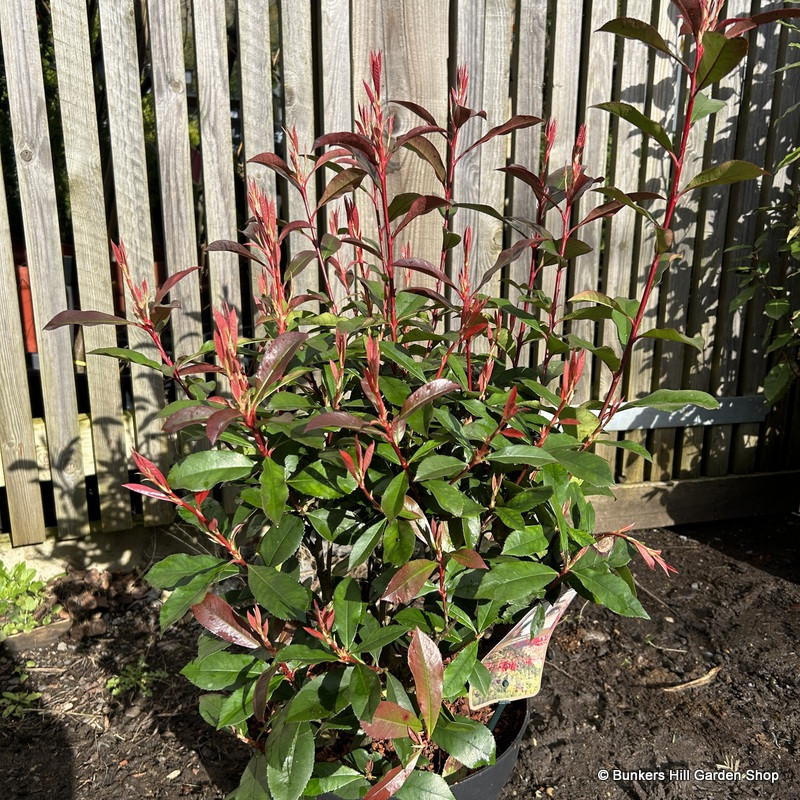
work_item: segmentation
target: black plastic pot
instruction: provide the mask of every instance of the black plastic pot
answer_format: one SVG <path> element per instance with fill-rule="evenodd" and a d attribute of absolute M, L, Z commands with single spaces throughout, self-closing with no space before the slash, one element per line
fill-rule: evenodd
<path fill-rule="evenodd" d="M 498 756 L 494 764 L 480 769 L 463 780 L 452 785 L 451 789 L 456 800 L 497 800 L 502 790 L 509 778 L 517 762 L 521 743 L 530 721 L 530 708 L 526 701 L 524 717 L 519 730 L 514 739 L 507 749 Z M 333 793 L 327 793 L 317 796 L 316 800 L 341 800 Z"/>

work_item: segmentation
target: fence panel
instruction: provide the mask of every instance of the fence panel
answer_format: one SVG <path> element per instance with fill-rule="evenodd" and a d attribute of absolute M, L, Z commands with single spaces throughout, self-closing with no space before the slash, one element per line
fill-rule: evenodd
<path fill-rule="evenodd" d="M 195 265 L 199 239 L 236 238 L 247 217 L 239 179 L 251 179 L 278 198 L 281 218 L 305 215 L 298 194 L 266 168 L 246 161 L 261 151 L 286 154 L 287 142 L 275 128 L 297 129 L 300 148 L 308 148 L 319 133 L 349 128 L 369 72 L 369 51 L 383 51 L 384 101 L 413 99 L 444 123 L 456 65 L 466 63 L 470 73 L 469 103 L 488 114 L 465 127 L 459 151 L 513 112 L 559 119 L 551 172 L 569 160 L 578 125 L 587 122 L 587 171 L 624 190 L 653 189 L 669 177 L 670 161 L 631 124 L 591 106 L 611 99 L 631 103 L 675 130 L 682 84 L 673 63 L 636 42 L 594 32 L 619 12 L 615 0 L 557 3 L 546 0 L 348 0 L 321 4 L 256 0 L 209 4 L 182 0 L 98 0 L 99 20 L 88 18 L 85 0 L 55 0 L 43 10 L 31 0 L 0 2 L 3 54 L 14 146 L 4 151 L 8 215 L 0 201 L 0 332 L 6 345 L 0 354 L 0 454 L 14 544 L 40 541 L 47 523 L 64 535 L 83 535 L 97 516 L 104 531 L 130 525 L 131 502 L 120 486 L 128 473 L 130 445 L 163 467 L 170 463 L 169 443 L 160 431 L 164 392 L 159 378 L 134 363 L 130 379 L 110 360 L 87 355 L 85 375 L 76 375 L 70 329 L 42 333 L 43 324 L 69 302 L 61 261 L 62 241 L 75 248 L 79 307 L 122 312 L 108 253 L 107 235 L 125 240 L 134 281 L 155 283 L 154 255 L 163 249 L 167 275 Z M 797 187 L 796 171 L 785 170 L 763 181 L 693 193 L 677 218 L 675 250 L 690 258 L 659 286 L 646 313 L 646 326 L 665 324 L 705 338 L 700 356 L 661 341 L 636 348 L 624 388 L 628 397 L 640 396 L 662 385 L 683 384 L 725 397 L 757 394 L 768 366 L 759 349 L 765 315 L 758 305 L 730 313 L 738 281 L 731 269 L 742 257 L 728 248 L 750 244 L 767 223 L 750 212 Z M 781 448 L 776 426 L 784 424 L 790 443 L 799 436 L 797 407 L 787 403 L 766 421 L 627 432 L 656 451 L 653 468 L 628 451 L 601 448 L 627 485 L 621 495 L 633 508 L 649 489 L 666 492 L 671 478 L 702 479 L 717 503 L 741 486 L 729 473 L 798 466 Z M 791 61 L 797 34 L 770 28 L 751 34 L 750 60 L 713 91 L 729 105 L 699 126 L 691 142 L 686 174 L 732 158 L 750 159 L 769 169 L 797 143 L 798 112 L 783 114 L 796 100 L 800 70 L 775 74 L 775 67 Z M 592 288 L 623 297 L 643 286 L 654 243 L 636 215 L 623 213 L 580 234 L 595 250 L 575 260 L 566 294 Z M 535 221 L 538 207 L 531 190 L 494 169 L 515 162 L 538 172 L 542 126 L 496 139 L 461 163 L 454 196 Z M 258 279 L 257 266 L 228 253 L 211 253 L 208 273 L 193 273 L 170 293 L 182 306 L 172 322 L 177 353 L 195 351 L 210 320 L 209 305 L 226 301 L 241 310 L 244 325 Z M 461 209 L 454 227 L 474 226 L 473 280 L 517 237 L 492 219 Z M 28 313 L 16 298 L 14 260 L 29 264 L 45 419 L 39 418 L 34 359 L 29 363 L 30 400 L 21 327 Z M 396 246 L 413 243 L 413 255 L 440 263 L 442 218 L 432 213 L 411 223 Z M 390 191 L 440 192 L 427 163 L 405 150 L 390 177 Z M 650 20 L 673 43 L 679 20 L 670 1 L 626 0 L 624 14 Z M 609 371 L 597 362 L 576 400 L 584 402 L 608 389 Z M 64 147 L 71 224 L 58 228 L 67 201 L 55 189 L 60 147 Z M 87 350 L 116 345 L 115 330 L 89 327 L 80 334 Z M 35 55 L 52 19 L 57 81 L 47 82 L 51 67 Z M 678 480 L 674 499 L 662 505 L 668 518 L 681 495 L 697 505 L 704 495 Z M 395 105 L 395 136 L 422 122 L 410 111 Z M 761 5 L 753 0 L 728 0 L 726 16 L 746 16 Z M 527 283 L 530 264 L 524 257 L 507 269 L 509 282 Z M 489 290 L 518 303 L 519 290 L 497 275 Z M 145 524 L 168 521 L 171 509 L 145 502 Z M 46 107 L 57 85 L 61 125 L 48 129 Z M 300 290 L 317 290 L 320 276 L 313 265 L 298 276 Z M 121 333 L 153 359 L 159 354 L 137 330 Z M 565 331 L 591 340 L 592 325 L 573 320 Z M 603 200 L 591 191 L 580 200 L 581 217 Z M 783 277 L 774 239 L 764 251 L 776 264 L 776 283 Z M 606 324 L 594 345 L 615 343 L 616 331 Z M 364 235 L 373 236 L 374 214 L 361 207 Z M 289 239 L 289 256 L 308 246 L 296 232 Z M 546 268 L 542 288 L 553 291 L 556 268 Z M 53 480 L 55 508 L 39 485 Z M 456 249 L 449 269 L 458 270 L 462 250 Z M 433 279 L 413 273 L 412 281 L 432 286 Z M 312 182 L 309 202 L 316 204 L 318 186 Z M 199 128 L 201 153 L 191 146 Z M 320 234 L 331 221 L 320 216 Z"/>
<path fill-rule="evenodd" d="M 38 51 L 37 20 L 34 0 L 18 0 L 17 2 L 0 4 L 0 22 L 14 140 L 20 196 L 41 369 L 41 378 L 45 417 L 49 421 L 48 450 L 60 535 L 81 535 L 88 532 L 88 512 L 77 413 L 77 402 L 71 340 L 68 328 L 44 332 L 44 325 L 66 306 L 66 294 L 61 245 L 41 61 L 35 55 Z"/>

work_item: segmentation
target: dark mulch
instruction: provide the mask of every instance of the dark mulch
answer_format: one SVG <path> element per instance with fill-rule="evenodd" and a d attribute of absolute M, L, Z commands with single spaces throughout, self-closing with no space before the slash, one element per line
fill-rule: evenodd
<path fill-rule="evenodd" d="M 800 515 L 643 533 L 642 539 L 663 550 L 680 574 L 669 579 L 640 565 L 635 570 L 642 587 L 641 599 L 653 618 L 650 622 L 622 619 L 600 608 L 575 602 L 553 637 L 540 693 L 534 700 L 532 718 L 519 763 L 502 797 L 547 797 L 581 800 L 601 798 L 795 798 L 800 785 L 798 659 L 800 595 L 797 547 Z M 119 798 L 220 798 L 235 787 L 249 756 L 246 747 L 226 732 L 215 732 L 197 715 L 197 691 L 177 672 L 194 654 L 196 631 L 193 623 L 176 627 L 160 638 L 156 632 L 160 596 L 126 574 L 72 573 L 60 589 L 77 622 L 71 638 L 35 651 L 11 655 L 0 646 L 0 690 L 38 690 L 44 695 L 25 716 L 0 719 L 0 781 L 4 799 L 115 800 Z M 165 670 L 171 677 L 151 681 L 152 697 L 130 692 L 115 699 L 106 688 L 106 681 L 143 656 L 150 671 Z M 718 772 L 728 768 L 740 776 L 697 779 L 694 771 Z M 776 784 L 747 774 L 748 769 L 779 773 Z M 24 688 L 15 684 L 20 666 L 33 660 Z M 702 677 L 708 681 L 697 686 L 683 686 Z M 602 769 L 612 773 L 606 781 L 597 776 Z"/>

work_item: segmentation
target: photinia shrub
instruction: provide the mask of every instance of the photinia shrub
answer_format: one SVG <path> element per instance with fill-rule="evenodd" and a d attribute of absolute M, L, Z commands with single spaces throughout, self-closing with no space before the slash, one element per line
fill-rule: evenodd
<path fill-rule="evenodd" d="M 123 245 L 114 248 L 134 301 L 131 321 L 85 311 L 63 312 L 49 324 L 134 324 L 150 336 L 161 354 L 161 364 L 124 349 L 109 354 L 161 370 L 180 397 L 163 410 L 164 432 L 213 445 L 182 457 L 167 473 L 134 452 L 143 483 L 128 484 L 131 491 L 175 505 L 179 516 L 214 546 L 215 555 L 169 555 L 146 575 L 153 585 L 171 592 L 160 612 L 164 629 L 191 612 L 202 627 L 197 656 L 182 673 L 204 691 L 200 712 L 214 727 L 232 729 L 255 753 L 234 797 L 287 799 L 332 792 L 345 799 L 451 797 L 450 783 L 495 759 L 495 738 L 487 725 L 471 716 L 466 700 L 470 685 L 485 696 L 494 677 L 480 659 L 499 637 L 497 624 L 518 622 L 543 598 L 554 602 L 566 589 L 626 616 L 646 618 L 627 563 L 638 553 L 650 567 L 673 571 L 659 554 L 622 529 L 595 535 L 591 495 L 610 493 L 614 475 L 596 447 L 613 444 L 647 455 L 637 444 L 606 440 L 602 431 L 618 409 L 633 405 L 672 409 L 688 403 L 716 407 L 706 393 L 665 389 L 626 404 L 619 388 L 633 348 L 645 337 L 700 344 L 674 329 L 642 330 L 643 312 L 657 280 L 672 262 L 672 221 L 681 197 L 700 188 L 756 177 L 762 169 L 734 160 L 689 177 L 682 170 L 692 124 L 720 106 L 703 92 L 736 67 L 747 52 L 746 30 L 786 12 L 720 22 L 717 2 L 679 1 L 685 46 L 675 52 L 648 23 L 621 17 L 604 30 L 639 40 L 681 65 L 688 83 L 685 107 L 675 136 L 625 102 L 603 107 L 634 124 L 661 146 L 673 169 L 663 194 L 623 192 L 584 172 L 585 131 L 580 129 L 569 164 L 551 164 L 556 121 L 544 125 L 542 166 L 537 173 L 517 164 L 502 168 L 536 195 L 537 219 L 505 219 L 517 239 L 478 280 L 472 276 L 473 232 L 456 233 L 455 175 L 465 154 L 493 138 L 539 124 L 535 116 L 517 115 L 463 147 L 464 129 L 486 115 L 468 107 L 468 75 L 463 67 L 450 94 L 448 120 L 439 120 L 416 103 L 383 98 L 381 54 L 373 54 L 354 131 L 327 133 L 305 155 L 294 132 L 288 133 L 288 158 L 267 152 L 252 159 L 278 173 L 302 197 L 303 218 L 281 221 L 274 200 L 250 185 L 247 242 L 215 241 L 207 249 L 235 252 L 260 268 L 257 335 L 243 339 L 235 309 L 214 309 L 214 338 L 191 357 L 171 358 L 162 338 L 175 304 L 166 302 L 168 292 L 189 270 L 175 274 L 153 295 L 131 281 Z M 656 245 L 641 298 L 610 297 L 589 286 L 565 301 L 569 263 L 587 251 L 580 229 L 620 212 L 640 214 L 656 228 Z M 435 194 L 390 192 L 388 176 L 403 149 L 424 160 L 441 188 Z M 442 244 L 438 264 L 415 255 L 408 224 L 429 213 L 442 220 Z M 610 371 L 609 391 L 602 401 L 574 402 L 588 350 Z M 492 277 L 520 258 L 530 267 L 517 305 L 482 291 Z M 562 332 L 562 322 L 581 319 L 614 326 L 616 347 Z M 391 101 L 414 112 L 421 124 L 395 138 Z M 318 270 L 324 291 L 297 294 L 294 279 L 305 269 Z M 575 204 L 586 191 L 601 191 L 606 201 L 580 220 Z M 288 234 L 308 244 L 285 263 Z M 321 231 L 321 212 L 340 197 L 345 210 L 330 210 L 327 231 Z M 544 271 L 555 271 L 554 297 L 540 289 Z M 530 637 L 540 634 L 545 614 L 532 614 Z M 318 203 L 311 198 L 321 174 L 326 185 Z M 522 356 L 533 344 L 540 356 L 533 366 Z M 501 218 L 500 211 L 474 204 L 473 208 Z M 221 488 L 236 501 L 224 506 Z"/>

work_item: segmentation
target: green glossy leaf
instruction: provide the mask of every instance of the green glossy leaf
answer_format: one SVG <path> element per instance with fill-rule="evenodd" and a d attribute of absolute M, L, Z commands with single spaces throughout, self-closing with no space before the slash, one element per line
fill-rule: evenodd
<path fill-rule="evenodd" d="M 699 92 L 696 97 L 690 122 L 694 123 L 708 116 L 716 113 L 726 105 L 726 101 L 712 98 L 701 92 Z"/>
<path fill-rule="evenodd" d="M 395 343 L 384 340 L 380 344 L 380 351 L 389 360 L 404 368 L 409 374 L 423 382 L 427 381 L 425 374 L 419 364 L 402 348 Z"/>
<path fill-rule="evenodd" d="M 255 465 L 254 461 L 240 453 L 228 450 L 207 450 L 188 455 L 171 469 L 168 476 L 169 485 L 174 489 L 186 489 L 197 492 L 211 489 L 221 483 L 238 480 L 249 475 Z"/>
<path fill-rule="evenodd" d="M 659 143 L 668 152 L 673 152 L 673 145 L 669 135 L 661 124 L 647 117 L 632 105 L 622 102 L 607 102 L 599 104 L 595 107 L 605 110 L 625 120 Z"/>
<path fill-rule="evenodd" d="M 349 705 L 348 689 L 353 669 L 331 669 L 330 671 L 315 677 L 301 687 L 291 700 L 286 717 L 287 721 L 293 722 L 306 721 L 315 721 L 325 719 L 345 709 Z"/>
<path fill-rule="evenodd" d="M 323 644 L 317 641 L 314 645 L 296 644 L 290 644 L 278 650 L 275 657 L 276 661 L 281 663 L 294 662 L 301 664 L 315 664 L 338 661 L 338 657 L 328 650 L 324 649 Z"/>
<path fill-rule="evenodd" d="M 345 647 L 349 648 L 354 641 L 358 628 L 363 621 L 366 613 L 366 604 L 362 600 L 360 587 L 357 581 L 349 577 L 345 577 L 335 588 L 333 597 L 334 619 L 333 627 Z"/>
<path fill-rule="evenodd" d="M 545 565 L 537 562 L 523 561 L 511 561 L 493 564 L 489 572 L 484 573 L 475 594 L 476 598 L 483 599 L 502 600 L 506 602 L 512 602 L 527 597 L 535 592 L 540 592 L 553 580 L 557 577 L 556 571 Z"/>
<path fill-rule="evenodd" d="M 199 657 L 190 662 L 181 670 L 181 674 L 199 688 L 210 691 L 219 691 L 229 689 L 252 679 L 257 679 L 264 669 L 264 661 L 252 655 L 232 653 L 225 650 L 220 650 L 203 657 Z"/>
<path fill-rule="evenodd" d="M 697 88 L 700 90 L 717 82 L 734 70 L 737 65 L 744 59 L 748 51 L 748 40 L 740 37 L 728 38 L 723 34 L 713 31 L 707 31 L 703 37 L 703 54 L 697 72 Z"/>
<path fill-rule="evenodd" d="M 288 498 L 288 487 L 286 483 L 284 468 L 269 457 L 265 457 L 262 465 L 263 469 L 260 479 L 261 495 L 261 506 L 268 518 L 277 524 L 283 515 Z"/>
<path fill-rule="evenodd" d="M 409 631 L 407 627 L 400 625 L 390 625 L 379 628 L 367 635 L 361 635 L 361 642 L 355 646 L 354 651 L 358 653 L 368 652 L 373 653 L 392 643 Z"/>
<path fill-rule="evenodd" d="M 652 455 L 640 444 L 636 442 L 628 440 L 597 440 L 596 444 L 616 447 L 627 450 L 651 462 L 652 462 Z"/>
<path fill-rule="evenodd" d="M 621 17 L 609 21 L 599 28 L 598 31 L 608 32 L 626 38 L 639 41 L 660 52 L 677 59 L 657 29 L 650 24 L 635 18 Z"/>
<path fill-rule="evenodd" d="M 711 410 L 719 408 L 719 404 L 717 400 L 707 393 L 696 390 L 682 390 L 660 389 L 645 397 L 630 401 L 623 406 L 623 408 L 640 407 L 647 407 L 665 411 L 677 411 L 691 405 Z"/>
<path fill-rule="evenodd" d="M 416 481 L 422 481 L 440 478 L 452 478 L 464 469 L 467 465 L 462 461 L 452 456 L 440 455 L 432 455 L 420 462 L 417 468 L 416 475 Z"/>
<path fill-rule="evenodd" d="M 361 664 L 356 664 L 353 669 L 353 673 L 349 684 L 348 695 L 353 711 L 358 719 L 370 722 L 381 700 L 381 682 L 377 673 L 365 665 Z"/>
<path fill-rule="evenodd" d="M 609 571 L 607 566 L 581 568 L 580 561 L 573 569 L 571 573 L 590 594 L 595 601 L 604 605 L 613 611 L 624 616 L 635 617 L 649 619 L 648 615 L 632 592 L 625 580 Z"/>
<path fill-rule="evenodd" d="M 445 751 L 464 765 L 470 768 L 475 768 L 494 763 L 495 757 L 495 741 L 494 737 L 487 727 L 476 720 L 461 716 L 455 716 L 453 720 L 442 719 L 433 734 L 433 740 Z"/>
<path fill-rule="evenodd" d="M 160 371 L 163 368 L 161 364 L 147 357 L 142 353 L 138 351 L 125 348 L 113 347 L 106 347 L 93 349 L 90 354 L 95 355 L 105 355 Z M 115 324 L 129 324 L 120 322 Z"/>
<path fill-rule="evenodd" d="M 233 726 L 239 726 L 246 722 L 253 714 L 253 698 L 256 681 L 252 680 L 231 693 L 224 701 L 221 706 L 216 726 L 217 729 Z"/>
<path fill-rule="evenodd" d="M 540 466 L 554 461 L 553 455 L 539 447 L 528 445 L 510 445 L 494 451 L 487 456 L 487 460 L 493 463 L 516 466 Z"/>
<path fill-rule="evenodd" d="M 649 338 L 673 341 L 693 347 L 698 350 L 702 350 L 703 344 L 703 337 L 699 334 L 693 337 L 689 337 L 672 328 L 661 328 L 649 330 L 639 334 L 639 338 Z"/>
<path fill-rule="evenodd" d="M 316 498 L 329 500 L 338 498 L 349 494 L 355 490 L 357 486 L 355 479 L 344 469 L 327 462 L 319 461 L 308 466 L 292 477 L 288 482 L 292 487 L 303 494 Z"/>
<path fill-rule="evenodd" d="M 394 791 L 394 796 L 399 800 L 455 800 L 450 787 L 442 776 L 432 772 L 420 770 L 413 770 L 408 776 L 402 786 Z"/>
<path fill-rule="evenodd" d="M 330 792 L 334 793 L 343 798 L 358 798 L 364 795 L 363 790 L 370 786 L 362 774 L 353 768 L 336 763 L 326 762 L 317 762 L 314 766 L 313 774 L 306 788 L 304 795 L 313 797 Z"/>
<path fill-rule="evenodd" d="M 451 699 L 455 697 L 462 691 L 469 680 L 477 661 L 478 641 L 476 640 L 461 649 L 445 668 L 443 682 L 443 694 L 446 699 Z"/>
<path fill-rule="evenodd" d="M 265 752 L 267 759 L 267 777 L 269 790 L 274 800 L 297 800 L 302 794 L 313 772 L 315 747 L 313 730 L 308 722 L 285 722 L 274 727 L 265 744 Z"/>
<path fill-rule="evenodd" d="M 548 549 L 549 543 L 540 525 L 525 526 L 521 529 L 512 530 L 506 539 L 503 545 L 502 554 L 512 556 L 530 556 Z"/>
<path fill-rule="evenodd" d="M 199 575 L 208 573 L 223 566 L 227 563 L 224 559 L 209 555 L 191 555 L 181 553 L 168 556 L 157 563 L 143 577 L 154 587 L 167 590 L 172 590 L 189 582 Z"/>
<path fill-rule="evenodd" d="M 263 753 L 256 753 L 251 759 L 240 780 L 238 788 L 226 796 L 225 800 L 271 800 L 267 782 L 267 767 L 266 758 Z"/>
<path fill-rule="evenodd" d="M 570 474 L 597 487 L 613 485 L 614 479 L 608 462 L 600 456 L 588 451 L 559 448 L 551 452 L 557 461 L 568 470 Z"/>
<path fill-rule="evenodd" d="M 381 501 L 381 507 L 388 520 L 394 520 L 403 509 L 404 498 L 409 486 L 408 477 L 405 470 L 397 475 L 391 480 L 383 494 Z"/>
<path fill-rule="evenodd" d="M 305 615 L 311 604 L 310 592 L 290 576 L 270 566 L 258 566 L 250 564 L 248 568 L 248 585 L 258 603 L 265 607 L 269 613 L 281 619 L 288 620 L 305 620 Z"/>
<path fill-rule="evenodd" d="M 399 567 L 407 563 L 412 556 L 416 541 L 415 533 L 410 523 L 402 519 L 397 519 L 386 527 L 383 539 L 383 552 L 384 558 L 388 563 Z"/>
<path fill-rule="evenodd" d="M 749 162 L 738 160 L 731 160 L 705 170 L 694 177 L 684 189 L 684 193 L 696 188 L 731 184 L 736 182 L 753 179 L 767 174 L 765 170 Z"/>
<path fill-rule="evenodd" d="M 348 563 L 348 571 L 352 572 L 354 570 L 368 559 L 380 540 L 386 526 L 385 520 L 380 520 L 379 522 L 366 529 L 359 536 L 355 542 L 350 553 Z"/>
<path fill-rule="evenodd" d="M 278 566 L 296 553 L 301 543 L 304 531 L 304 525 L 301 518 L 292 514 L 288 514 L 283 516 L 278 524 L 272 525 L 263 537 L 259 551 L 265 565 L 272 567 Z"/>

